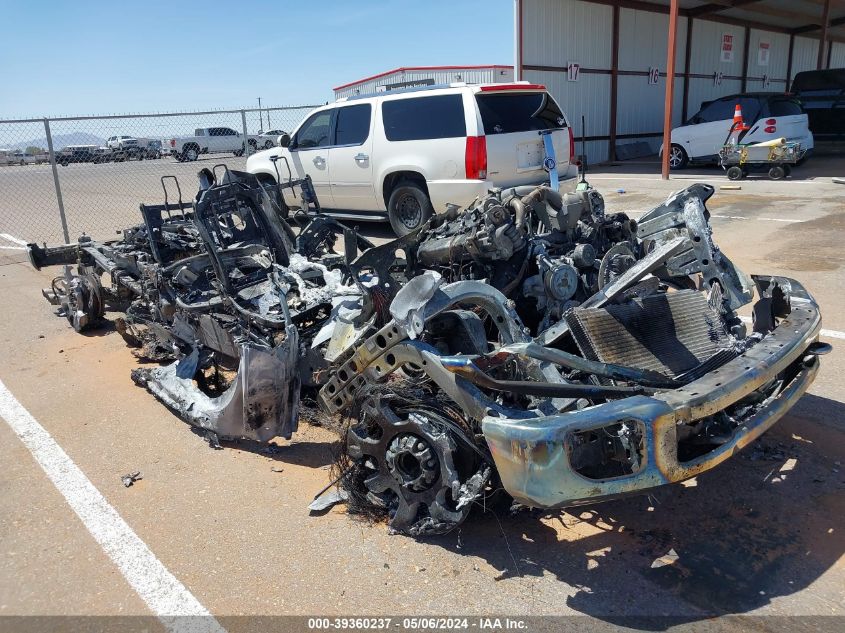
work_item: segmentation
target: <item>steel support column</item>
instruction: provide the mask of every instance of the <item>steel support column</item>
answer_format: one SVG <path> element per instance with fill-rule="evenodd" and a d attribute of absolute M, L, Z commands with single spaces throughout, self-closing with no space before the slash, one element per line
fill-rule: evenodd
<path fill-rule="evenodd" d="M 515 36 L 514 47 L 515 55 L 514 64 L 514 77 L 515 81 L 521 81 L 523 77 L 523 0 L 515 0 L 514 11 Z"/>
<path fill-rule="evenodd" d="M 824 55 L 829 23 L 829 18 L 830 0 L 825 0 L 823 8 L 823 12 L 817 60 L 817 71 L 823 68 Z"/>
<path fill-rule="evenodd" d="M 744 30 L 743 66 L 742 71 L 741 92 L 745 93 L 747 89 L 748 69 L 750 42 L 750 27 L 746 26 Z"/>
<path fill-rule="evenodd" d="M 617 120 L 618 94 L 619 55 L 620 6 L 614 4 L 612 18 L 612 38 L 611 81 L 611 91 L 609 131 L 609 147 L 608 156 L 610 161 L 616 161 Z"/>
<path fill-rule="evenodd" d="M 691 61 L 693 22 L 694 18 L 688 14 L 687 19 L 687 29 L 685 53 L 684 83 L 683 90 L 682 115 L 682 120 L 686 123 L 688 115 L 688 107 Z"/>
<path fill-rule="evenodd" d="M 785 91 L 789 91 L 791 86 L 792 74 L 794 52 L 795 36 L 794 34 L 790 34 L 789 44 L 788 51 L 788 58 L 786 78 L 786 82 Z"/>
<path fill-rule="evenodd" d="M 677 31 L 678 5 L 678 0 L 671 0 L 669 18 L 669 27 L 667 49 L 667 64 L 664 109 L 663 150 L 662 161 L 662 179 L 669 180 L 669 159 L 671 152 L 672 111 L 673 107 Z"/>

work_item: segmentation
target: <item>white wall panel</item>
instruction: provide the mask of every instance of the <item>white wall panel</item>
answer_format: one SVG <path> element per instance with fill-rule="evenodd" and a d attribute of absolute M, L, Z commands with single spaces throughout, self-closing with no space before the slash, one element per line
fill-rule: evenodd
<path fill-rule="evenodd" d="M 609 160 L 608 145 L 608 141 L 589 141 L 584 144 L 586 148 L 586 153 L 588 164 L 588 169 L 590 164 L 595 164 Z M 576 134 L 576 155 L 582 154 L 582 144 L 579 138 L 579 134 Z M 589 173 L 587 177 L 589 180 Z"/>
<path fill-rule="evenodd" d="M 523 0 L 523 65 L 565 66 L 570 62 L 579 63 L 582 68 L 610 69 L 611 63 L 612 22 L 612 7 L 576 0 Z"/>
<path fill-rule="evenodd" d="M 690 72 L 697 74 L 712 74 L 718 72 L 728 76 L 742 76 L 744 41 L 744 28 L 737 26 L 700 20 L 694 20 L 693 25 L 691 61 Z M 722 37 L 724 33 L 733 35 L 733 59 L 730 63 L 720 61 Z"/>
<path fill-rule="evenodd" d="M 832 47 L 830 68 L 845 68 L 845 43 L 837 42 L 830 43 Z"/>
<path fill-rule="evenodd" d="M 690 82 L 688 106 L 688 115 L 690 117 L 698 111 L 702 102 L 716 99 L 723 96 L 734 94 L 741 92 L 741 80 L 723 80 L 720 86 L 713 86 L 713 80 L 709 78 L 705 79 L 691 78 Z"/>
<path fill-rule="evenodd" d="M 544 84 L 557 101 L 572 124 L 577 133 L 581 134 L 581 115 L 585 116 L 586 132 L 587 136 L 601 136 L 609 134 L 610 107 L 610 75 L 582 74 L 577 82 L 568 82 L 565 73 L 548 71 L 525 71 L 525 79 L 529 81 Z"/>
<path fill-rule="evenodd" d="M 661 76 L 657 85 L 648 84 L 647 77 L 635 76 L 619 76 L 618 83 L 617 135 L 662 131 L 663 125 L 663 120 L 666 78 Z M 673 97 L 673 125 L 679 125 L 681 121 L 683 97 L 683 79 L 677 77 Z"/>
<path fill-rule="evenodd" d="M 779 33 L 750 29 L 750 43 L 748 65 L 748 76 L 755 77 L 762 77 L 766 75 L 771 79 L 786 79 L 789 49 L 789 34 Z M 759 57 L 758 53 L 761 41 L 769 44 L 769 58 L 767 66 L 758 65 Z M 780 90 L 785 84 L 781 82 L 775 82 L 768 90 Z M 752 87 L 749 82 L 748 90 L 763 89 L 762 86 Z"/>
<path fill-rule="evenodd" d="M 666 72 L 669 19 L 668 15 L 622 8 L 620 12 L 620 33 L 619 66 L 621 70 L 647 71 L 654 66 Z M 687 29 L 686 18 L 680 17 L 678 21 L 676 51 L 676 72 L 683 72 Z"/>
<path fill-rule="evenodd" d="M 796 37 L 794 44 L 792 74 L 793 78 L 798 72 L 816 69 L 818 50 L 818 40 L 802 37 Z"/>

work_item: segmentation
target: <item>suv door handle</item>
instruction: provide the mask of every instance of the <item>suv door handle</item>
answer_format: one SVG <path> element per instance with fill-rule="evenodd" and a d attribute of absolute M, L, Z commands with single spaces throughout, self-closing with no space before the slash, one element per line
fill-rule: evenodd
<path fill-rule="evenodd" d="M 355 161 L 364 161 L 369 160 L 369 156 L 363 153 L 358 153 L 354 158 Z"/>
<path fill-rule="evenodd" d="M 325 160 L 324 158 L 320 156 L 316 156 L 313 160 L 314 165 L 319 167 L 325 164 Z"/>

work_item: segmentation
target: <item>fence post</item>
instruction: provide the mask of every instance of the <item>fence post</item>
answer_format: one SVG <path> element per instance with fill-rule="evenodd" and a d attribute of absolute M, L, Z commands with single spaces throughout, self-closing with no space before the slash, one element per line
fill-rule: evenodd
<path fill-rule="evenodd" d="M 69 232 L 65 212 L 59 178 L 52 139 L 49 122 L 48 118 L 44 118 L 44 125 L 53 177 L 59 213 L 61 221 L 64 240 L 65 244 L 70 243 Z"/>
<path fill-rule="evenodd" d="M 241 112 L 243 129 L 244 145 L 244 156 L 247 157 L 249 156 L 250 145 L 248 141 L 247 123 L 246 121 L 245 110 L 242 109 Z"/>

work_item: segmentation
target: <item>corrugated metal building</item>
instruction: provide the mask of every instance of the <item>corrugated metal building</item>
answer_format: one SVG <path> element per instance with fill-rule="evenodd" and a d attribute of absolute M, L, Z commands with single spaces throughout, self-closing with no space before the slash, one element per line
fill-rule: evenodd
<path fill-rule="evenodd" d="M 616 146 L 646 141 L 655 152 L 661 143 L 667 58 L 668 0 L 515 0 L 515 77 L 546 85 L 567 113 L 579 137 L 584 116 L 588 159 L 593 162 L 615 158 Z M 829 0 L 681 0 L 677 36 L 673 126 L 687 120 L 704 101 L 744 91 L 785 91 L 797 72 L 818 68 L 845 67 L 845 20 L 841 3 L 832 8 Z M 819 54 L 820 32 L 826 15 L 826 48 Z"/>
<path fill-rule="evenodd" d="M 402 67 L 339 86 L 334 88 L 335 99 L 362 94 L 367 94 L 395 89 L 459 82 L 474 83 L 495 83 L 513 81 L 514 66 L 494 65 L 485 66 L 446 66 Z"/>

